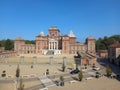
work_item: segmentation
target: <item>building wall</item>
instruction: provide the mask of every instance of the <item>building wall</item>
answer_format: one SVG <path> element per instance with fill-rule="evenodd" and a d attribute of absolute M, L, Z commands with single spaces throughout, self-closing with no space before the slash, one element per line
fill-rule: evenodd
<path fill-rule="evenodd" d="M 120 61 L 117 59 L 120 54 L 120 44 L 118 43 L 116 44 L 114 44 L 110 45 L 108 52 L 108 57 L 111 63 L 113 63 L 117 65 L 120 65 Z"/>
<path fill-rule="evenodd" d="M 31 44 L 24 44 L 26 45 L 22 45 L 21 48 L 21 53 L 24 54 L 34 54 L 35 52 L 35 45 Z"/>
<path fill-rule="evenodd" d="M 62 53 L 65 54 L 69 54 L 69 37 L 67 36 L 63 36 L 62 39 Z"/>
<path fill-rule="evenodd" d="M 85 57 L 86 58 L 82 58 L 82 65 L 86 65 L 84 64 L 92 66 L 94 63 L 96 66 L 97 62 L 96 64 L 96 58 L 93 58 L 93 59 Z"/>
<path fill-rule="evenodd" d="M 88 39 L 87 37 L 87 52 L 91 53 L 95 53 L 96 49 L 95 51 L 95 39 L 93 37 L 89 37 Z"/>
<path fill-rule="evenodd" d="M 14 42 L 14 51 L 15 51 L 19 54 L 21 54 L 22 53 L 21 48 L 22 45 L 25 45 L 25 41 L 23 39 L 19 38 L 17 38 Z"/>
<path fill-rule="evenodd" d="M 70 52 L 68 53 L 72 54 L 76 54 L 78 52 L 76 51 L 86 52 L 87 48 L 85 44 L 77 43 L 75 44 L 70 44 Z"/>
<path fill-rule="evenodd" d="M 116 48 L 116 59 L 120 54 L 120 48 Z"/>

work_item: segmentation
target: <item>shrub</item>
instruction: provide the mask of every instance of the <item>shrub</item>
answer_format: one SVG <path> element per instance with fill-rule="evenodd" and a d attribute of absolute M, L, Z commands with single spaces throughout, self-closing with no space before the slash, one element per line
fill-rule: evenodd
<path fill-rule="evenodd" d="M 79 80 L 82 81 L 83 76 L 82 72 L 79 72 L 78 75 Z"/>
<path fill-rule="evenodd" d="M 111 68 L 107 65 L 106 70 L 107 77 L 110 77 L 112 73 L 112 72 Z"/>
<path fill-rule="evenodd" d="M 46 70 L 46 75 L 49 75 L 49 69 Z"/>
<path fill-rule="evenodd" d="M 65 72 L 65 68 L 66 68 L 65 64 L 63 63 L 62 67 L 62 71 Z"/>

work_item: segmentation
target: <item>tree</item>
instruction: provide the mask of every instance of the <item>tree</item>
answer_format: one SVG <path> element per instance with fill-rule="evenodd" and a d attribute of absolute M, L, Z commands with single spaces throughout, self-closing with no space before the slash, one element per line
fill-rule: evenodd
<path fill-rule="evenodd" d="M 95 67 L 95 63 L 94 62 L 92 67 L 94 68 Z"/>
<path fill-rule="evenodd" d="M 5 50 L 12 50 L 14 46 L 13 45 L 13 41 L 9 39 L 8 38 L 5 42 Z"/>
<path fill-rule="evenodd" d="M 109 66 L 108 64 L 106 68 L 106 73 L 107 77 L 110 77 L 112 73 L 112 71 L 110 67 Z"/>
<path fill-rule="evenodd" d="M 109 37 L 105 36 L 104 38 L 100 38 L 97 40 L 96 41 L 96 50 L 107 50 L 108 49 L 110 45 L 115 43 L 120 42 L 120 35 L 114 35 Z"/>
<path fill-rule="evenodd" d="M 6 77 L 6 71 L 4 70 L 2 74 L 2 77 Z"/>
<path fill-rule="evenodd" d="M 62 71 L 65 72 L 65 69 L 66 67 L 64 63 L 62 65 Z"/>
<path fill-rule="evenodd" d="M 64 81 L 64 77 L 62 76 L 60 76 L 60 81 L 64 82 L 62 81 Z"/>
<path fill-rule="evenodd" d="M 99 74 L 101 73 L 97 72 L 96 73 L 96 78 L 99 78 Z"/>
<path fill-rule="evenodd" d="M 18 90 L 24 90 L 24 85 L 22 79 L 20 79 L 20 84 Z"/>
<path fill-rule="evenodd" d="M 35 44 L 35 40 L 25 40 L 25 43 L 28 44 Z"/>
<path fill-rule="evenodd" d="M 64 77 L 62 76 L 60 76 L 61 86 L 64 86 Z"/>
<path fill-rule="evenodd" d="M 85 68 L 86 70 L 87 68 L 87 64 L 84 64 Z"/>
<path fill-rule="evenodd" d="M 18 64 L 16 72 L 16 75 L 17 81 L 20 75 L 20 69 Z"/>
<path fill-rule="evenodd" d="M 0 40 L 0 47 L 5 47 L 5 41 L 7 40 Z"/>
<path fill-rule="evenodd" d="M 79 72 L 78 75 L 79 80 L 82 81 L 83 77 L 83 73 L 81 72 Z"/>
<path fill-rule="evenodd" d="M 49 69 L 46 70 L 46 75 L 49 75 Z"/>

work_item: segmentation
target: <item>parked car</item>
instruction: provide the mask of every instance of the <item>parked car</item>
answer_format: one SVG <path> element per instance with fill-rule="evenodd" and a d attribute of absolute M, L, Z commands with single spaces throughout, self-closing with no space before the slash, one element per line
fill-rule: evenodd
<path fill-rule="evenodd" d="M 95 71 L 100 70 L 100 67 L 96 66 L 92 68 L 94 69 L 92 70 L 97 70 Z"/>
<path fill-rule="evenodd" d="M 69 73 L 73 74 L 76 74 L 80 72 L 80 70 L 76 69 L 77 70 L 73 70 Z"/>

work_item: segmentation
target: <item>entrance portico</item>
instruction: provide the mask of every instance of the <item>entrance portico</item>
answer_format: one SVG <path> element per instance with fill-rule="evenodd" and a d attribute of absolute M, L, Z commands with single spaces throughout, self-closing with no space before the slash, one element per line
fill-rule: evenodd
<path fill-rule="evenodd" d="M 57 41 L 53 39 L 52 39 L 50 40 L 49 41 L 49 50 L 58 50 L 58 41 Z"/>

